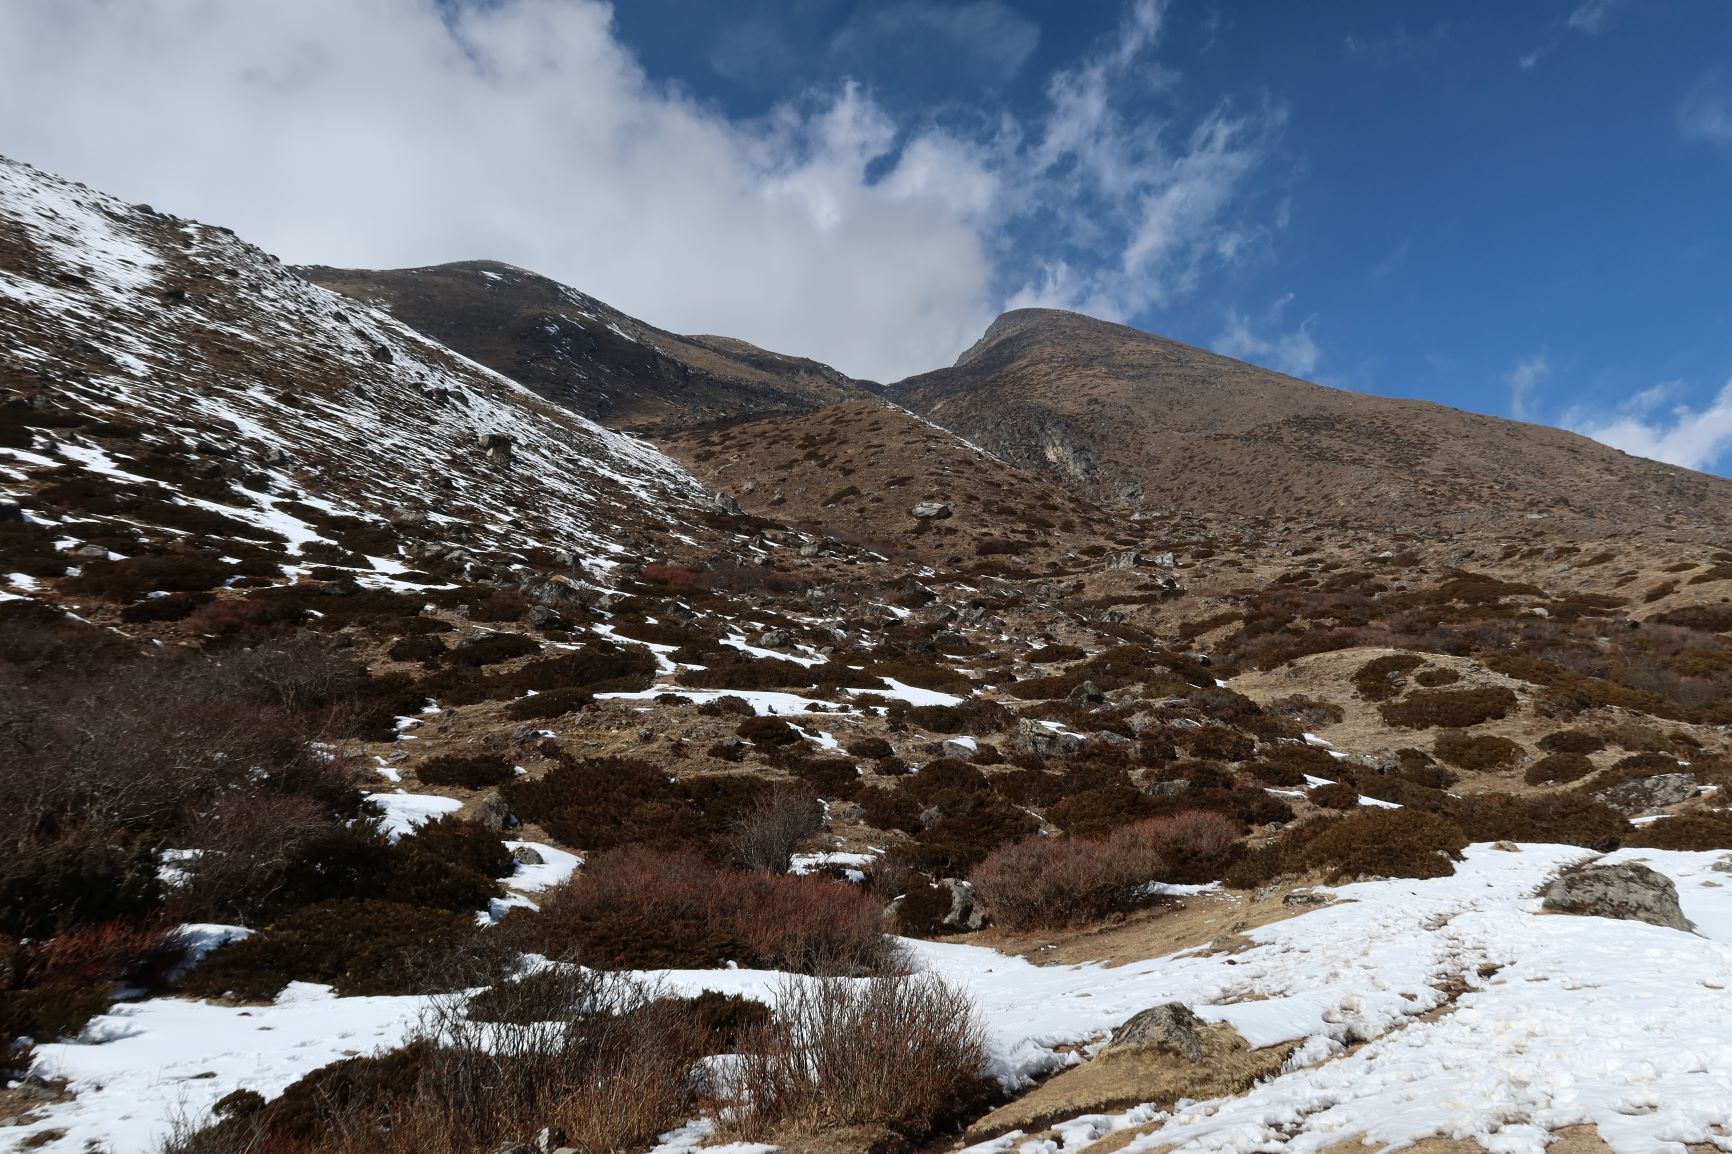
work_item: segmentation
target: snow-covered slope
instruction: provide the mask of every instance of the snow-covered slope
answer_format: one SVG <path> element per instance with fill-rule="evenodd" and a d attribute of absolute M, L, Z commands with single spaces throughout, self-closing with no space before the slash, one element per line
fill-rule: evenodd
<path fill-rule="evenodd" d="M 703 503 L 701 487 L 679 466 L 642 441 L 611 432 L 430 341 L 388 317 L 302 280 L 276 259 L 229 232 L 133 206 L 10 160 L 0 159 L 0 402 L 53 416 L 0 446 L 0 499 L 29 507 L 29 482 L 48 469 L 74 467 L 177 503 L 198 499 L 171 484 L 165 496 L 105 442 L 90 439 L 88 421 L 134 430 L 125 437 L 125 457 L 153 456 L 229 491 L 201 499 L 219 511 L 287 539 L 289 554 L 318 531 L 278 505 L 289 499 L 369 520 L 393 517 L 429 528 L 423 537 L 459 542 L 468 553 L 544 547 L 598 560 L 623 550 L 637 523 L 671 523 Z"/>
<path fill-rule="evenodd" d="M 1364 882 L 1330 889 L 1334 904 L 1247 933 L 1251 947 L 1236 953 L 1192 950 L 1126 965 L 1037 965 L 978 946 L 905 941 L 915 968 L 934 971 L 970 991 L 986 1022 L 993 1070 L 1008 1086 L 1077 1060 L 1074 1047 L 1095 1044 L 1140 1009 L 1181 1000 L 1206 1020 L 1229 1022 L 1255 1046 L 1302 1041 L 1281 1074 L 1237 1097 L 1087 1116 L 1057 1126 L 1061 1141 L 1015 1133 L 972 1148 L 970 1154 L 1073 1154 L 1135 1134 L 1126 1150 L 1208 1152 L 1396 1149 L 1430 1136 L 1458 1137 L 1506 1154 L 1541 1154 L 1557 1129 L 1591 1123 L 1616 1154 L 1668 1154 L 1685 1149 L 1729 1149 L 1732 1120 L 1732 893 L 1724 854 L 1622 851 L 1603 861 L 1642 860 L 1674 879 L 1697 934 L 1608 918 L 1545 916 L 1535 893 L 1558 868 L 1595 855 L 1573 847 L 1527 844 L 1514 852 L 1475 845 L 1453 878 Z M 145 1152 L 179 1112 L 198 1117 L 215 1099 L 241 1086 L 274 1095 L 301 1074 L 343 1055 L 399 1044 L 425 1003 L 419 997 L 334 999 L 324 987 L 296 985 L 269 1007 L 234 1007 L 161 998 L 114 1008 L 78 1042 L 42 1047 L 40 1070 L 70 1079 L 77 1098 L 44 1111 L 0 1148 L 50 1129 L 60 1133 L 41 1148 L 71 1152 L 92 1140 L 115 1152 Z M 661 971 L 648 975 L 682 993 L 711 989 L 774 1001 L 786 978 L 771 971 Z"/>

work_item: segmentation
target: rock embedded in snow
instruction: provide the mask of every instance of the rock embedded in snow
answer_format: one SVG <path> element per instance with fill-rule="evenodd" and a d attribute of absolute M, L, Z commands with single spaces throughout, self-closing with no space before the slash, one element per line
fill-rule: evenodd
<path fill-rule="evenodd" d="M 1116 1029 L 1106 1047 L 1107 1053 L 1144 1049 L 1164 1049 L 1176 1051 L 1192 1062 L 1200 1062 L 1204 1056 L 1200 1031 L 1204 1024 L 1184 1003 L 1172 1002 L 1141 1011 Z"/>
<path fill-rule="evenodd" d="M 1682 912 L 1676 887 L 1671 879 L 1636 861 L 1609 865 L 1589 865 L 1563 872 L 1546 889 L 1542 905 L 1545 910 L 1556 913 L 1630 920 L 1690 932 L 1694 928 Z"/>

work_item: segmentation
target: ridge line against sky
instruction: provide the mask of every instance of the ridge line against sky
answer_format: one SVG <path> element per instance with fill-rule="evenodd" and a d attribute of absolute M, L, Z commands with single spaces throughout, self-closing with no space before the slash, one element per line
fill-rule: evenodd
<path fill-rule="evenodd" d="M 1467 0 L 1426 25 L 1367 0 L 1312 5 L 1146 0 L 1076 9 L 1047 0 L 743 0 L 723 7 L 682 0 L 257 0 L 12 0 L 0 10 L 0 152 L 167 210 L 224 224 L 292 261 L 382 268 L 491 257 L 543 272 L 667 329 L 724 333 L 885 381 L 950 363 L 1002 309 L 1031 305 L 1079 309 L 1340 387 L 1424 398 L 1573 428 L 1629 451 L 1702 469 L 1732 464 L 1727 204 L 1732 174 L 1732 6 L 1684 0 L 1661 11 L 1624 0 L 1549 0 L 1519 7 Z"/>

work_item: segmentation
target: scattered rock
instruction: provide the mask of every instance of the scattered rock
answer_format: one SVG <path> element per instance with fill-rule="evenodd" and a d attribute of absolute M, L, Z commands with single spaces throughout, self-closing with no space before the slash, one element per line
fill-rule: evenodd
<path fill-rule="evenodd" d="M 1182 1003 L 1172 1002 L 1141 1011 L 1116 1029 L 1106 1047 L 1107 1052 L 1140 1049 L 1164 1049 L 1176 1051 L 1192 1062 L 1200 1062 L 1204 1056 L 1200 1032 L 1203 1022 Z"/>
<path fill-rule="evenodd" d="M 1080 704 L 1097 704 L 1105 702 L 1105 693 L 1091 680 L 1086 680 L 1073 688 L 1068 695 L 1068 700 L 1073 703 Z"/>
<path fill-rule="evenodd" d="M 1017 748 L 1045 756 L 1067 756 L 1082 751 L 1086 746 L 1087 740 L 1079 734 L 1052 730 L 1038 721 L 1026 718 L 1019 721 L 1014 740 Z"/>
<path fill-rule="evenodd" d="M 915 504 L 910 511 L 912 516 L 918 520 L 940 520 L 949 518 L 952 514 L 952 507 L 947 503 L 932 501 L 926 501 Z"/>
<path fill-rule="evenodd" d="M 1104 567 L 1108 570 L 1126 570 L 1136 568 L 1142 561 L 1142 555 L 1134 550 L 1126 550 L 1107 554 L 1104 558 Z"/>
<path fill-rule="evenodd" d="M 1662 809 L 1688 800 L 1698 792 L 1699 784 L 1693 773 L 1680 772 L 1660 774 L 1652 777 L 1631 780 L 1595 793 L 1595 798 L 1626 814 L 1638 815 Z"/>
<path fill-rule="evenodd" d="M 1676 887 L 1671 879 L 1639 863 L 1628 862 L 1615 864 L 1592 864 L 1565 871 L 1546 888 L 1542 905 L 1545 910 L 1558 913 L 1636 921 L 1686 931 L 1694 929 L 1680 908 Z"/>

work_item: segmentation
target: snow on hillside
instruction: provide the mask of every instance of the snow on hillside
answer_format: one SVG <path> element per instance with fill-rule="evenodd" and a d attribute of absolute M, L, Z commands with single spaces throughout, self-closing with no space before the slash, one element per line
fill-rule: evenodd
<path fill-rule="evenodd" d="M 1514 851 L 1474 846 L 1451 878 L 1366 882 L 1334 888 L 1332 904 L 1246 933 L 1253 946 L 1236 953 L 1190 951 L 1121 966 L 1042 966 L 975 946 L 906 941 L 913 962 L 969 989 L 987 1026 L 994 1072 L 1010 1087 L 1078 1059 L 1061 1048 L 1093 1044 L 1142 1008 L 1181 1000 L 1207 1020 L 1231 1022 L 1254 1046 L 1302 1042 L 1284 1073 L 1236 1098 L 1091 1116 L 1063 1126 L 1064 1145 L 1013 1135 L 974 1147 L 976 1154 L 1070 1154 L 1119 1129 L 1138 1128 L 1129 1150 L 1318 1152 L 1347 1141 L 1389 1149 L 1433 1134 L 1471 1138 L 1501 1154 L 1540 1154 L 1548 1130 L 1590 1122 L 1618 1154 L 1674 1154 L 1686 1143 L 1732 1146 L 1732 875 L 1727 854 L 1623 851 L 1604 860 L 1642 859 L 1674 879 L 1697 935 L 1633 922 L 1542 914 L 1535 893 L 1557 868 L 1593 855 L 1568 846 L 1528 845 Z M 73 1152 L 94 1141 L 115 1154 L 146 1151 L 176 1116 L 199 1118 L 218 1097 L 243 1086 L 274 1094 L 306 1071 L 346 1054 L 394 1044 L 410 1029 L 423 1002 L 416 998 L 334 998 L 321 988 L 297 984 L 268 1007 L 239 1008 L 165 999 L 120 1006 L 94 1021 L 81 1041 L 42 1047 L 39 1071 L 69 1078 L 77 1095 L 0 1139 L 0 1147 Z M 675 991 L 715 990 L 774 999 L 784 976 L 759 970 L 652 973 Z"/>
<path fill-rule="evenodd" d="M 287 538 L 291 554 L 318 533 L 275 505 L 292 498 L 370 520 L 412 508 L 433 527 L 461 522 L 465 545 L 541 545 L 604 562 L 623 551 L 618 526 L 666 521 L 702 504 L 703 490 L 681 467 L 643 442 L 609 431 L 424 338 L 389 317 L 299 279 L 278 260 L 221 229 L 169 217 L 0 158 L 0 384 L 84 417 L 143 426 L 142 442 L 241 463 L 250 478 L 243 501 L 215 510 Z M 31 471 L 72 464 L 122 485 L 146 483 L 73 433 L 57 431 L 46 446 L 0 448 L 0 499 L 21 500 Z"/>

